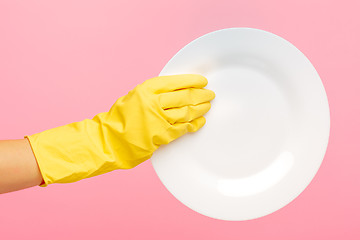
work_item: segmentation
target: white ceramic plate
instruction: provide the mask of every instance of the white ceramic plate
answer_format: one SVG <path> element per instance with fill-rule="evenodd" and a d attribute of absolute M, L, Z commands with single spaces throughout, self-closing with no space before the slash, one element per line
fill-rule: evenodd
<path fill-rule="evenodd" d="M 165 186 L 177 199 L 190 208 L 209 217 L 226 220 L 248 220 L 267 215 L 283 207 L 297 197 L 312 180 L 320 166 L 327 147 L 330 125 L 329 109 L 326 94 L 320 78 L 310 61 L 293 45 L 279 36 L 262 30 L 247 28 L 232 28 L 215 31 L 202 36 L 185 46 L 169 61 L 159 75 L 166 75 L 188 73 L 203 74 L 209 81 L 207 88 L 213 90 L 217 96 L 212 102 L 212 108 L 205 116 L 207 120 L 206 125 L 196 133 L 188 134 L 166 145 L 160 147 L 153 155 L 152 162 L 154 169 Z"/>

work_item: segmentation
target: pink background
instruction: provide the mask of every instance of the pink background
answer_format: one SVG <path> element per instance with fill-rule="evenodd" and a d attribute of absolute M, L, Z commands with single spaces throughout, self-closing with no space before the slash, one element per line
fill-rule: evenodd
<path fill-rule="evenodd" d="M 321 168 L 309 187 L 294 201 L 279 211 L 259 219 L 243 222 L 229 222 L 212 219 L 201 215 L 187 208 L 174 198 L 160 182 L 149 161 L 131 170 L 121 170 L 75 183 L 63 185 L 51 185 L 46 188 L 36 187 L 12 193 L 0 195 L 0 239 L 300 239 L 360 239 L 359 221 L 360 215 L 360 173 L 360 113 L 359 109 L 360 91 L 360 33 L 359 1 L 353 0 L 334 1 L 238 0 L 207 1 L 203 0 L 105 1 L 44 1 L 10 1 L 0 0 L 0 79 L 1 139 L 14 139 L 50 128 L 91 117 L 110 108 L 117 98 L 125 94 L 137 84 L 157 75 L 172 56 L 185 45 L 196 38 L 212 31 L 232 27 L 255 27 L 272 32 L 290 41 L 306 55 L 316 68 L 322 79 L 328 95 L 331 112 L 331 135 L 327 152 Z"/>

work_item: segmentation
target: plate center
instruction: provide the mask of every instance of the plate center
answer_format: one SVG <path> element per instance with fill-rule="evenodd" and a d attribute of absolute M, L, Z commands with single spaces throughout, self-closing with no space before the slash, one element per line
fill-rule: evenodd
<path fill-rule="evenodd" d="M 204 127 L 208 141 L 207 144 L 195 144 L 204 148 L 200 151 L 202 155 L 196 158 L 200 165 L 214 174 L 236 178 L 247 177 L 264 170 L 269 166 L 286 150 L 282 149 L 288 134 L 289 120 L 289 104 L 283 91 L 284 87 L 278 85 L 285 81 L 278 79 L 280 75 L 275 72 L 265 72 L 255 67 L 245 66 L 232 66 L 221 68 L 216 71 L 208 73 L 206 76 L 209 82 L 207 88 L 211 89 L 216 92 L 216 97 L 212 102 L 212 108 L 206 116 L 207 122 Z M 207 151 L 206 146 L 219 146 L 217 151 Z M 203 140 L 200 131 L 197 137 Z"/>

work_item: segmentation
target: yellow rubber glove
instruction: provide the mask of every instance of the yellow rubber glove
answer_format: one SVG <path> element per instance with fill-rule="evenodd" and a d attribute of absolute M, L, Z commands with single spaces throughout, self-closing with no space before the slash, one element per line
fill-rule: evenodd
<path fill-rule="evenodd" d="M 205 119 L 202 115 L 210 109 L 210 102 L 215 96 L 214 92 L 204 88 L 207 84 L 207 79 L 201 75 L 193 74 L 182 74 L 180 75 L 161 76 L 149 79 L 138 85 L 126 95 L 119 98 L 108 112 L 100 113 L 92 118 L 51 129 L 25 137 L 29 140 L 44 181 L 40 186 L 46 186 L 52 183 L 69 183 L 108 172 L 117 169 L 127 169 L 132 168 L 150 158 L 155 150 L 161 145 L 168 143 L 188 132 L 195 132 L 205 124 Z"/>

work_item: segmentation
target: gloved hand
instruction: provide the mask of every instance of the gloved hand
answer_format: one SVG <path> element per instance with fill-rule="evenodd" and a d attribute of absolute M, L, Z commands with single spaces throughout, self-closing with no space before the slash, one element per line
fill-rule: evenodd
<path fill-rule="evenodd" d="M 155 150 L 161 145 L 168 143 L 188 132 L 195 132 L 205 124 L 204 114 L 210 109 L 210 102 L 215 96 L 214 92 L 204 88 L 207 84 L 207 79 L 201 75 L 191 74 L 161 76 L 149 79 L 138 85 L 126 95 L 119 98 L 108 112 L 100 113 L 92 118 L 51 129 L 25 137 L 28 138 L 44 181 L 40 186 L 46 186 L 52 183 L 67 183 L 94 176 L 118 169 L 127 169 L 132 168 L 150 158 Z"/>

